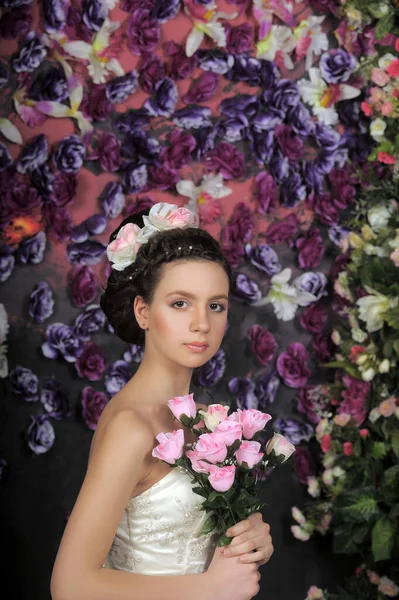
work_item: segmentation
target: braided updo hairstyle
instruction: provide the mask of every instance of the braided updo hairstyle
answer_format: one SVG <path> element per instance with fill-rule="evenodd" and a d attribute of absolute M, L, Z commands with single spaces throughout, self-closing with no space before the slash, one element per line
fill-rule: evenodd
<path fill-rule="evenodd" d="M 106 287 L 100 299 L 100 305 L 108 320 L 121 340 L 128 343 L 143 345 L 145 337 L 144 331 L 140 328 L 135 318 L 133 307 L 135 296 L 141 296 L 146 303 L 150 304 L 153 298 L 155 290 L 162 277 L 162 271 L 163 265 L 179 259 L 190 260 L 202 259 L 217 263 L 224 269 L 228 277 L 230 291 L 233 286 L 233 280 L 231 268 L 227 260 L 224 256 L 217 241 L 207 231 L 197 228 L 189 227 L 184 229 L 178 228 L 157 232 L 144 244 L 140 248 L 137 254 L 136 260 L 122 271 L 112 269 L 108 279 Z M 111 235 L 109 242 L 113 241 L 121 228 L 128 223 L 134 223 L 140 227 L 144 226 L 143 217 L 149 213 L 148 209 L 125 219 Z"/>

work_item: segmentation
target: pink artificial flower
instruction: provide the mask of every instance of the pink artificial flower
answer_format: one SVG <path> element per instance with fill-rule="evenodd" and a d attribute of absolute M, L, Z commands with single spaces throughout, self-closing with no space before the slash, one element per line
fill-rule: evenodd
<path fill-rule="evenodd" d="M 351 442 L 348 441 L 343 444 L 343 451 L 346 457 L 347 456 L 351 456 L 353 453 L 353 446 Z"/>
<path fill-rule="evenodd" d="M 175 397 L 168 401 L 168 406 L 176 418 L 180 420 L 181 416 L 185 415 L 190 418 L 194 418 L 196 416 L 197 410 L 196 404 L 193 398 L 193 393 L 188 395 Z"/>
<path fill-rule="evenodd" d="M 323 453 L 328 453 L 331 447 L 331 438 L 330 434 L 324 434 L 322 438 L 321 439 L 321 448 Z"/>
<path fill-rule="evenodd" d="M 197 453 L 195 457 L 199 460 L 206 460 L 213 464 L 222 463 L 226 459 L 227 453 L 227 448 L 225 444 L 218 436 L 213 433 L 208 434 L 204 434 L 200 435 L 196 444 L 195 449 Z"/>
<path fill-rule="evenodd" d="M 393 415 L 394 412 L 396 407 L 396 399 L 393 397 L 386 399 L 379 404 L 378 409 L 381 415 L 387 418 Z"/>
<path fill-rule="evenodd" d="M 399 59 L 397 58 L 393 60 L 392 61 L 387 68 L 387 72 L 390 77 L 395 78 L 399 77 Z"/>
<path fill-rule="evenodd" d="M 369 430 L 367 428 L 363 428 L 359 430 L 360 437 L 361 436 L 364 440 L 369 434 Z"/>
<path fill-rule="evenodd" d="M 368 569 L 366 572 L 367 575 L 369 579 L 370 583 L 375 584 L 373 585 L 378 585 L 380 581 L 380 578 L 377 573 L 373 571 Z"/>
<path fill-rule="evenodd" d="M 399 593 L 399 588 L 392 580 L 385 576 L 382 576 L 379 582 L 378 590 L 383 594 L 388 597 L 397 597 Z"/>
<path fill-rule="evenodd" d="M 239 465 L 241 466 L 244 461 L 248 464 L 248 468 L 251 469 L 263 459 L 264 453 L 259 451 L 262 445 L 258 442 L 252 441 L 243 441 L 238 449 L 235 453 L 236 458 Z"/>
<path fill-rule="evenodd" d="M 386 152 L 378 152 L 377 157 L 379 161 L 385 164 L 390 165 L 391 165 L 395 164 L 396 161 L 394 156 Z"/>
<path fill-rule="evenodd" d="M 241 423 L 226 419 L 217 425 L 213 432 L 214 435 L 228 447 L 232 445 L 237 439 L 241 440 L 243 433 L 243 428 Z"/>
<path fill-rule="evenodd" d="M 363 112 L 366 116 L 371 116 L 373 113 L 372 107 L 365 101 L 364 100 L 361 104 L 361 108 Z"/>
<path fill-rule="evenodd" d="M 112 268 L 121 271 L 134 262 L 137 252 L 141 245 L 137 240 L 140 230 L 140 229 L 136 224 L 128 223 L 121 228 L 118 233 L 116 238 L 107 246 L 107 256 L 110 262 L 112 262 Z"/>
<path fill-rule="evenodd" d="M 395 45 L 395 49 L 398 53 L 399 51 L 399 36 L 398 38 L 396 38 Z"/>
<path fill-rule="evenodd" d="M 255 409 L 249 409 L 245 410 L 237 409 L 237 411 L 231 414 L 228 418 L 228 420 L 236 421 L 242 425 L 244 438 L 248 440 L 252 438 L 256 432 L 263 430 L 268 421 L 272 419 L 271 415 Z"/>
<path fill-rule="evenodd" d="M 175 464 L 176 460 L 182 457 L 184 444 L 184 432 L 181 428 L 172 432 L 161 433 L 155 437 L 161 443 L 152 450 L 152 456 L 171 464 Z"/>
<path fill-rule="evenodd" d="M 201 224 L 210 224 L 215 222 L 220 217 L 222 213 L 222 209 L 221 204 L 219 199 L 215 198 L 208 194 L 204 192 L 197 198 L 197 203 L 200 221 Z"/>
<path fill-rule="evenodd" d="M 148 237 L 155 231 L 169 230 L 175 228 L 185 228 L 191 226 L 195 227 L 195 216 L 191 211 L 186 208 L 168 203 L 161 202 L 154 205 L 150 210 L 148 216 L 144 216 L 143 219 L 145 226 L 144 230 L 142 232 L 144 238 Z"/>
<path fill-rule="evenodd" d="M 371 78 L 373 82 L 377 85 L 381 87 L 384 87 L 389 81 L 389 75 L 384 71 L 381 68 L 375 67 L 372 70 L 371 74 Z"/>
<path fill-rule="evenodd" d="M 382 104 L 380 109 L 383 116 L 390 116 L 392 113 L 394 109 L 394 106 L 392 102 L 388 101 Z"/>
<path fill-rule="evenodd" d="M 219 492 L 225 492 L 229 490 L 232 486 L 234 482 L 235 476 L 236 467 L 234 465 L 221 467 L 220 467 L 211 464 L 210 469 L 209 482 L 214 489 Z"/>
<path fill-rule="evenodd" d="M 367 351 L 366 350 L 364 347 L 363 347 L 359 345 L 353 345 L 351 349 L 349 355 L 349 359 L 354 363 L 356 363 L 356 360 L 359 355 Z"/>
<path fill-rule="evenodd" d="M 395 249 L 390 255 L 391 260 L 393 261 L 396 267 L 399 267 L 399 247 Z"/>
<path fill-rule="evenodd" d="M 267 455 L 271 454 L 273 451 L 276 456 L 284 456 L 284 463 L 295 451 L 295 446 L 290 442 L 282 435 L 275 432 L 273 436 L 267 443 L 265 449 Z"/>
<path fill-rule="evenodd" d="M 191 465 L 194 471 L 198 473 L 208 473 L 211 465 L 207 462 L 199 458 L 199 454 L 197 450 L 186 450 L 186 455 L 189 459 L 191 461 Z"/>
<path fill-rule="evenodd" d="M 343 427 L 350 421 L 351 417 L 350 415 L 345 413 L 343 413 L 335 415 L 333 420 L 335 424 L 341 427 Z"/>

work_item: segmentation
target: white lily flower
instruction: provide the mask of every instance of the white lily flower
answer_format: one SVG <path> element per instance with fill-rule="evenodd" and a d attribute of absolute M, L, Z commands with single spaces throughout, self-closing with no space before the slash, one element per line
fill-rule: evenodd
<path fill-rule="evenodd" d="M 7 119 L 5 118 L 0 118 L 0 131 L 3 135 L 5 137 L 10 141 L 17 144 L 22 144 L 23 142 L 22 136 L 16 126 Z"/>
<path fill-rule="evenodd" d="M 397 307 L 399 303 L 399 298 L 390 298 L 371 289 L 366 286 L 366 291 L 368 291 L 370 295 L 359 298 L 356 303 L 359 307 L 359 318 L 366 322 L 366 328 L 369 333 L 377 331 L 383 327 L 386 313 L 391 309 Z"/>
<path fill-rule="evenodd" d="M 321 24 L 324 20 L 326 16 L 316 16 L 312 15 L 307 19 L 303 20 L 294 30 L 294 35 L 297 42 L 296 54 L 299 61 L 303 56 L 306 56 L 305 65 L 306 70 L 309 70 L 312 64 L 313 54 L 319 56 L 322 52 L 327 51 L 329 46 L 328 42 L 328 38 L 321 28 Z"/>
<path fill-rule="evenodd" d="M 298 306 L 305 306 L 310 303 L 315 301 L 316 297 L 312 294 L 304 291 L 300 291 L 295 287 L 287 283 L 291 277 L 292 272 L 290 268 L 286 268 L 271 278 L 271 288 L 267 296 L 259 301 L 252 304 L 254 306 L 261 306 L 270 303 L 272 303 L 276 317 L 284 321 L 288 321 L 293 319 L 297 310 Z"/>
<path fill-rule="evenodd" d="M 124 70 L 113 55 L 113 49 L 110 48 L 110 36 L 120 27 L 120 23 L 106 19 L 100 29 L 94 36 L 91 44 L 80 40 L 74 41 L 67 41 L 64 35 L 60 34 L 54 34 L 50 36 L 58 41 L 66 53 L 75 58 L 82 59 L 88 61 L 88 71 L 94 83 L 97 84 L 105 83 L 107 74 L 110 72 L 118 76 L 124 75 Z"/>
<path fill-rule="evenodd" d="M 294 64 L 289 54 L 295 49 L 296 44 L 296 40 L 292 32 L 291 28 L 284 26 L 276 25 L 272 25 L 265 37 L 256 44 L 257 50 L 257 58 L 272 61 L 274 61 L 278 52 L 280 52 L 284 60 L 285 67 L 289 69 L 294 69 Z"/>
<path fill-rule="evenodd" d="M 326 125 L 334 125 L 338 124 L 338 115 L 334 107 L 335 103 L 342 100 L 355 98 L 360 95 L 360 90 L 352 86 L 345 84 L 328 84 L 324 81 L 318 68 L 309 68 L 309 74 L 310 80 L 302 79 L 298 81 L 298 87 L 303 100 L 312 106 L 314 114 Z"/>
<path fill-rule="evenodd" d="M 189 57 L 193 56 L 200 46 L 204 39 L 205 35 L 211 38 L 215 42 L 218 47 L 225 47 L 227 42 L 226 39 L 226 33 L 222 24 L 218 21 L 219 19 L 230 20 L 235 19 L 238 15 L 237 11 L 231 14 L 215 11 L 216 5 L 212 4 L 204 15 L 205 22 L 195 21 L 194 26 L 187 38 L 185 49 L 186 55 Z"/>
<path fill-rule="evenodd" d="M 205 204 L 209 199 L 213 199 L 217 200 L 225 197 L 231 194 L 233 192 L 230 188 L 223 185 L 223 175 L 220 173 L 216 175 L 212 174 L 204 175 L 201 184 L 197 187 L 191 180 L 180 180 L 176 185 L 176 189 L 179 194 L 187 197 L 190 199 L 188 203 L 187 208 L 196 214 L 198 213 L 198 205 Z"/>

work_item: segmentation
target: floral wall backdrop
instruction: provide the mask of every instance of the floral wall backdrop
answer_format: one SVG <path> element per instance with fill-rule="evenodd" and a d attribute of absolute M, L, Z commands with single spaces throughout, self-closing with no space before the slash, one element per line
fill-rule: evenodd
<path fill-rule="evenodd" d="M 98 304 L 109 269 L 105 253 L 108 236 L 124 217 L 162 200 L 197 210 L 201 225 L 219 240 L 235 272 L 236 286 L 225 339 L 217 355 L 195 375 L 197 400 L 265 410 L 273 415 L 272 427 L 297 446 L 293 470 L 287 466 L 265 483 L 266 518 L 271 524 L 276 554 L 262 570 L 261 596 L 293 600 L 325 598 L 381 598 L 398 596 L 398 559 L 399 454 L 398 407 L 399 251 L 398 182 L 399 51 L 397 1 L 331 0 L 282 1 L 266 0 L 81 0 L 0 0 L 0 283 L 1 469 L 2 527 L 7 543 L 7 570 L 17 598 L 49 599 L 49 578 L 59 541 L 85 472 L 91 438 L 104 406 L 132 375 L 141 360 L 142 348 L 117 341 Z"/>

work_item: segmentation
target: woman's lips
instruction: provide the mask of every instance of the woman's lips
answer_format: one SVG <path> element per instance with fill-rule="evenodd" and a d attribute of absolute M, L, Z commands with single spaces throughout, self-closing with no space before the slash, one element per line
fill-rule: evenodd
<path fill-rule="evenodd" d="M 196 343 L 191 343 L 193 344 L 186 343 L 188 344 L 184 344 L 189 350 L 195 353 L 199 353 L 203 352 L 208 348 L 208 344 Z"/>

